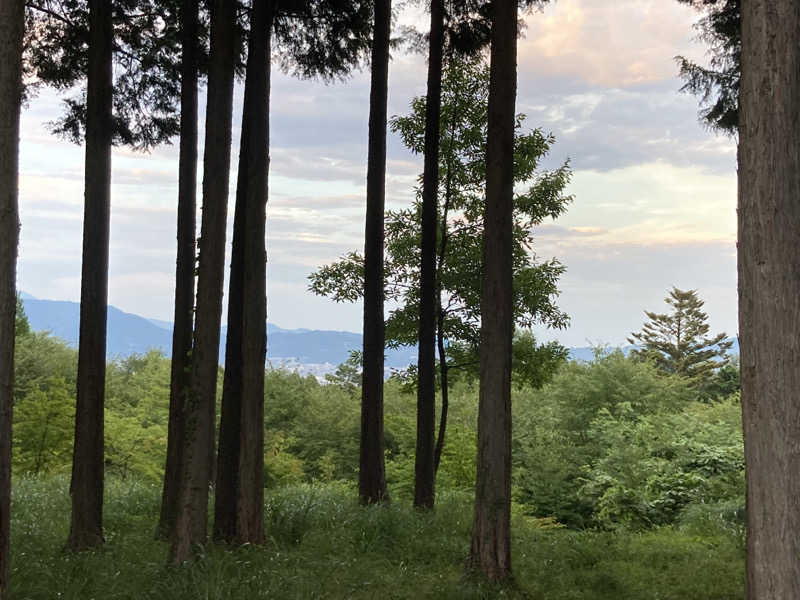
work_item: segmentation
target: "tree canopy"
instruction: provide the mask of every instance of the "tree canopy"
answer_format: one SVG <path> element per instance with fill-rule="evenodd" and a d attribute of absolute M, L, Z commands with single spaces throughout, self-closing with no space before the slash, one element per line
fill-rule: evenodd
<path fill-rule="evenodd" d="M 709 66 L 703 66 L 681 56 L 676 57 L 680 70 L 680 75 L 685 81 L 682 90 L 700 97 L 700 116 L 702 121 L 711 128 L 731 135 L 737 133 L 739 122 L 739 89 L 741 70 L 740 62 L 741 52 L 741 29 L 740 0 L 677 0 L 691 6 L 704 14 L 696 24 L 699 39 L 709 45 Z"/>
<path fill-rule="evenodd" d="M 446 67 L 442 93 L 438 248 L 442 248 L 442 237 L 446 238 L 445 250 L 439 259 L 437 274 L 445 320 L 445 336 L 449 344 L 463 343 L 475 351 L 480 337 L 480 271 L 485 190 L 485 143 L 487 131 L 488 68 L 480 58 L 453 60 Z M 517 326 L 524 328 L 539 324 L 560 328 L 567 324 L 569 318 L 556 305 L 558 279 L 565 269 L 557 259 L 539 261 L 533 252 L 533 228 L 548 218 L 556 218 L 564 212 L 571 198 L 563 192 L 570 178 L 569 164 L 547 171 L 537 168 L 556 140 L 538 129 L 524 131 L 525 115 L 517 115 L 515 146 L 515 181 L 518 188 L 527 187 L 514 195 L 514 302 Z M 386 211 L 386 299 L 396 304 L 387 321 L 387 347 L 416 343 L 418 311 L 419 244 L 421 209 L 420 187 L 411 208 Z M 362 297 L 363 259 L 361 252 L 351 252 L 336 262 L 322 267 L 310 275 L 310 289 L 316 294 L 330 297 L 336 301 L 352 302 Z M 423 152 L 425 99 L 419 96 L 412 101 L 410 115 L 391 119 L 391 125 L 413 153 Z"/>

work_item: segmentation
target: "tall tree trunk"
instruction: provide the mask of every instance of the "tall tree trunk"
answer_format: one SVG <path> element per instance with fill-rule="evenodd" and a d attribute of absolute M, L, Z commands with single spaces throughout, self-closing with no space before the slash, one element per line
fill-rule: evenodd
<path fill-rule="evenodd" d="M 375 24 L 373 34 L 368 153 L 366 215 L 365 228 L 365 251 L 362 391 L 359 478 L 359 495 L 362 503 L 375 503 L 388 499 L 385 475 L 383 414 L 384 360 L 385 329 L 384 318 L 384 223 L 388 76 L 391 10 L 391 0 L 376 0 L 375 5 Z"/>
<path fill-rule="evenodd" d="M 191 385 L 185 408 L 185 439 L 179 507 L 170 550 L 170 562 L 179 563 L 189 558 L 195 544 L 205 544 L 207 535 L 208 486 L 211 476 L 211 458 L 214 449 L 215 401 L 224 273 L 225 241 L 231 145 L 232 102 L 235 59 L 235 37 L 236 3 L 225 0 L 214 0 L 211 9 L 211 54 L 209 68 L 203 173 L 203 202 L 194 341 L 192 355 Z"/>
<path fill-rule="evenodd" d="M 71 524 L 67 547 L 76 552 L 101 545 L 103 541 L 102 520 L 104 469 L 104 403 L 108 277 L 112 120 L 112 48 L 113 38 L 111 0 L 89 0 L 90 20 L 85 163 L 85 200 L 84 213 L 80 321 L 74 451 L 70 489 L 72 504 Z"/>
<path fill-rule="evenodd" d="M 241 426 L 236 524 L 237 530 L 236 542 L 258 544 L 264 543 L 264 523 L 263 519 L 264 497 L 264 384 L 267 336 L 266 329 L 267 310 L 265 226 L 268 195 L 269 149 L 269 108 L 271 63 L 270 58 L 271 34 L 275 8 L 275 0 L 255 0 L 253 22 L 256 34 L 249 47 L 249 56 L 253 56 L 252 77 L 248 58 L 247 84 L 252 81 L 250 97 L 244 100 L 250 129 L 247 148 L 248 177 L 245 212 L 246 222 L 244 253 L 244 304 L 242 312 L 243 333 L 242 346 Z"/>
<path fill-rule="evenodd" d="M 751 600 L 796 598 L 800 587 L 800 453 L 797 446 L 800 439 L 800 318 L 800 126 L 800 43 L 800 4 L 795 0 L 743 0 L 740 114 L 738 236 L 739 312 L 743 417 L 747 486 L 747 597 Z"/>
<path fill-rule="evenodd" d="M 198 143 L 198 25 L 199 0 L 183 0 L 181 11 L 182 47 L 181 86 L 181 123 L 179 165 L 176 278 L 169 414 L 167 453 L 160 517 L 157 533 L 158 539 L 169 539 L 173 528 L 178 507 L 184 422 L 183 411 L 190 380 L 195 281 L 194 274 L 195 256 L 197 147 Z"/>
<path fill-rule="evenodd" d="M 483 287 L 481 305 L 480 382 L 475 510 L 470 558 L 471 564 L 491 580 L 501 580 L 511 576 L 510 537 L 511 404 L 510 392 L 513 322 L 512 277 L 512 219 L 514 135 L 516 82 L 517 0 L 499 0 L 494 3 L 491 42 L 490 92 L 488 101 L 487 190 L 484 224 Z"/>
<path fill-rule="evenodd" d="M 216 493 L 214 534 L 216 539 L 238 543 L 263 543 L 263 432 L 264 370 L 266 355 L 266 315 L 265 226 L 268 177 L 270 40 L 274 9 L 273 0 L 254 0 L 251 22 L 242 122 L 228 313 L 228 329 Z"/>
<path fill-rule="evenodd" d="M 0 0 L 0 72 L 0 600 L 8 598 L 11 471 L 11 438 L 12 428 L 16 299 L 16 268 L 19 226 L 18 213 L 18 181 L 19 125 L 21 94 L 21 58 L 24 23 L 24 0 Z"/>
<path fill-rule="evenodd" d="M 444 12 L 443 0 L 431 0 L 431 8 L 424 150 L 423 197 L 421 235 L 420 303 L 419 310 L 417 415 L 417 439 L 416 448 L 414 506 L 424 508 L 432 508 L 435 500 L 434 469 L 436 315 L 437 299 L 436 268 L 437 215 L 438 193 L 438 166 L 442 73 Z"/>

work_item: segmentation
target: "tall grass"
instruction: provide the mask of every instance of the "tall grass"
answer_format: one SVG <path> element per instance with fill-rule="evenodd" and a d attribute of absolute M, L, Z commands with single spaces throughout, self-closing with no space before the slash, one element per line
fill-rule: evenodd
<path fill-rule="evenodd" d="M 99 551 L 76 554 L 62 552 L 69 525 L 68 478 L 61 476 L 18 479 L 14 488 L 11 578 L 13 599 L 164 599 L 347 598 L 366 599 L 443 598 L 466 599 L 510 597 L 550 600 L 730 600 L 743 598 L 743 552 L 740 536 L 721 527 L 714 530 L 711 519 L 703 521 L 701 536 L 697 527 L 667 528 L 642 533 L 571 531 L 519 515 L 513 523 L 515 585 L 498 588 L 464 576 L 463 564 L 468 551 L 472 516 L 471 498 L 468 493 L 440 493 L 436 511 L 422 514 L 399 502 L 383 506 L 361 507 L 350 484 L 298 485 L 269 492 L 265 506 L 268 540 L 264 547 L 229 548 L 210 544 L 195 562 L 179 568 L 166 568 L 166 545 L 152 540 L 160 493 L 158 486 L 136 481 L 107 480 L 105 518 L 106 545 Z"/>

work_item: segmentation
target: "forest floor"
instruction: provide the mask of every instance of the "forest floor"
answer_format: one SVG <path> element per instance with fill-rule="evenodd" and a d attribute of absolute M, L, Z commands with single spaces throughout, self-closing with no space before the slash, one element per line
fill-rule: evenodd
<path fill-rule="evenodd" d="M 374 599 L 433 598 L 519 598 L 549 600 L 727 600 L 744 598 L 744 550 L 741 535 L 706 524 L 693 528 L 662 528 L 641 532 L 573 531 L 518 514 L 512 521 L 514 585 L 500 588 L 464 576 L 464 560 L 469 549 L 472 509 L 469 493 L 441 493 L 436 511 L 425 514 L 413 510 L 402 499 L 385 506 L 361 508 L 346 484 L 303 485 L 269 492 L 265 516 L 268 539 L 266 546 L 231 549 L 211 544 L 194 563 L 178 568 L 166 568 L 167 545 L 152 538 L 160 500 L 160 486 L 136 481 L 107 479 L 105 501 L 105 547 L 95 552 L 71 554 L 62 551 L 69 527 L 68 479 L 62 475 L 39 478 L 22 478 L 14 482 L 12 534 L 11 600 L 34 599 L 104 600 L 117 599 L 279 599 L 338 598 Z"/>

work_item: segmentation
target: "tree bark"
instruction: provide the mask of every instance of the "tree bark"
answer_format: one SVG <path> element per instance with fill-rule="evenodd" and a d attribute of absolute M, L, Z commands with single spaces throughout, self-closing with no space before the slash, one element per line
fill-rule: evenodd
<path fill-rule="evenodd" d="M 430 27 L 424 153 L 423 191 L 421 233 L 420 301 L 419 312 L 417 416 L 417 442 L 416 446 L 414 506 L 420 508 L 432 508 L 435 501 L 434 439 L 435 433 L 435 371 L 437 294 L 436 275 L 437 209 L 438 199 L 438 166 L 442 73 L 444 13 L 443 0 L 431 0 L 431 23 Z"/>
<path fill-rule="evenodd" d="M 739 313 L 743 418 L 747 487 L 747 597 L 751 600 L 795 598 L 800 588 L 800 451 L 797 443 L 800 438 L 800 318 L 800 147 L 800 43 L 800 4 L 795 0 L 743 0 L 740 116 L 738 236 Z"/>
<path fill-rule="evenodd" d="M 157 532 L 158 539 L 169 539 L 174 526 L 178 506 L 184 426 L 183 411 L 190 380 L 195 282 L 196 183 L 198 143 L 198 22 L 199 0 L 184 0 L 181 9 L 182 44 L 181 89 L 181 126 L 179 160 L 176 279 L 173 338 L 172 343 L 171 377 L 167 452 L 160 517 Z"/>
<path fill-rule="evenodd" d="M 252 11 L 242 123 L 228 314 L 228 331 L 215 508 L 215 538 L 226 542 L 259 544 L 264 542 L 263 508 L 264 372 L 266 353 L 266 276 L 265 225 L 268 182 L 270 41 L 274 9 L 272 0 L 255 0 Z"/>
<path fill-rule="evenodd" d="M 490 90 L 488 104 L 487 173 L 487 192 L 484 222 L 483 288 L 481 306 L 480 384 L 475 512 L 470 557 L 470 563 L 492 581 L 503 580 L 511 576 L 510 535 L 511 402 L 510 390 L 513 323 L 512 260 L 513 161 L 516 83 L 517 0 L 499 0 L 494 3 L 491 42 Z"/>
<path fill-rule="evenodd" d="M 376 0 L 375 5 L 375 22 L 373 35 L 368 151 L 366 216 L 365 220 L 363 354 L 359 479 L 359 495 L 362 503 L 375 503 L 388 499 L 385 475 L 383 407 L 385 325 L 384 320 L 384 226 L 388 74 L 391 16 L 391 0 Z"/>
<path fill-rule="evenodd" d="M 103 544 L 102 518 L 104 470 L 104 403 L 110 212 L 111 148 L 112 138 L 112 46 L 113 42 L 112 9 L 110 0 L 89 0 L 90 19 L 85 162 L 85 193 L 79 342 L 74 451 L 70 489 L 72 504 L 71 524 L 67 545 L 70 550 L 77 551 L 93 548 Z"/>
<path fill-rule="evenodd" d="M 191 385 L 185 408 L 185 439 L 179 507 L 169 560 L 173 563 L 181 563 L 190 557 L 194 546 L 205 544 L 207 535 L 208 488 L 211 476 L 211 460 L 214 450 L 215 404 L 224 268 L 227 207 L 231 144 L 232 104 L 235 57 L 235 37 L 236 3 L 223 0 L 214 0 L 211 9 L 211 53 L 209 69 L 203 173 L 203 201 L 194 340 L 192 356 Z"/>
<path fill-rule="evenodd" d="M 0 66 L 0 133 L 0 600 L 8 598 L 10 512 L 11 476 L 11 444 L 13 401 L 15 323 L 16 309 L 16 266 L 19 234 L 18 201 L 19 126 L 21 95 L 21 59 L 24 22 L 24 0 L 0 0 Z"/>

